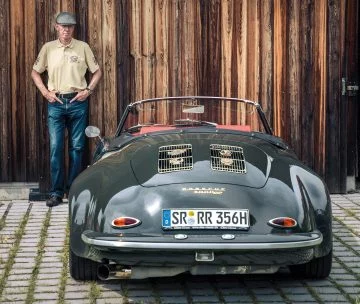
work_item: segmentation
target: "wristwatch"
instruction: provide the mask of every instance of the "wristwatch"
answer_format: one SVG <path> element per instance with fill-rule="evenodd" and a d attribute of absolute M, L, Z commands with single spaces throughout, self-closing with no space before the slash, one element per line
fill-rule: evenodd
<path fill-rule="evenodd" d="M 90 94 L 94 91 L 88 87 L 86 87 L 85 90 L 87 90 L 89 93 Z"/>

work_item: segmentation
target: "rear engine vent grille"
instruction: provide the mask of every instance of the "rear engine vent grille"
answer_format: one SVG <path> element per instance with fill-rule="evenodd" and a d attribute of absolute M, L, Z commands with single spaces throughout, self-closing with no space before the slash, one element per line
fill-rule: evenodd
<path fill-rule="evenodd" d="M 211 163 L 211 167 L 213 170 L 230 172 L 239 173 L 246 173 L 246 168 L 244 155 L 242 147 L 214 144 L 210 144 Z"/>
<path fill-rule="evenodd" d="M 183 144 L 181 145 L 172 145 L 159 147 L 159 151 L 158 170 L 159 173 L 166 173 L 175 171 L 190 170 L 193 168 L 193 159 L 192 148 L 191 144 Z"/>

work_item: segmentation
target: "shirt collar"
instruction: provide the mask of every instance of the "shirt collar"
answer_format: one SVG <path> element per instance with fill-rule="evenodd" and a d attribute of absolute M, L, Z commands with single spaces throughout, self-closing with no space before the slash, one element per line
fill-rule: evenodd
<path fill-rule="evenodd" d="M 57 45 L 60 49 L 61 47 L 66 48 L 73 48 L 74 42 L 74 38 L 72 38 L 71 42 L 69 42 L 71 43 L 65 46 L 61 43 L 59 39 L 57 41 Z"/>

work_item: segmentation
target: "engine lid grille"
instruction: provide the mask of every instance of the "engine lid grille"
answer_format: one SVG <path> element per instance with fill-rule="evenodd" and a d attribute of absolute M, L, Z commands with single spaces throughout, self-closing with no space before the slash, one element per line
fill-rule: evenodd
<path fill-rule="evenodd" d="M 193 167 L 193 161 L 192 144 L 182 144 L 180 145 L 175 145 L 163 146 L 159 147 L 158 168 L 158 173 L 166 173 L 176 171 L 187 170 L 191 170 Z"/>
<path fill-rule="evenodd" d="M 215 144 L 211 144 L 210 147 L 211 163 L 211 167 L 213 170 L 230 172 L 246 174 L 246 169 L 245 160 L 243 152 L 243 148 L 236 146 L 225 145 Z"/>

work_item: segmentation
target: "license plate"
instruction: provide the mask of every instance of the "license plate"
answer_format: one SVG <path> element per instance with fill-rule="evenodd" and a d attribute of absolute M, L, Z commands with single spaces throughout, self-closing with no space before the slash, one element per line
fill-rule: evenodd
<path fill-rule="evenodd" d="M 245 209 L 162 209 L 162 225 L 163 229 L 248 229 L 250 225 L 249 220 L 249 210 Z"/>

